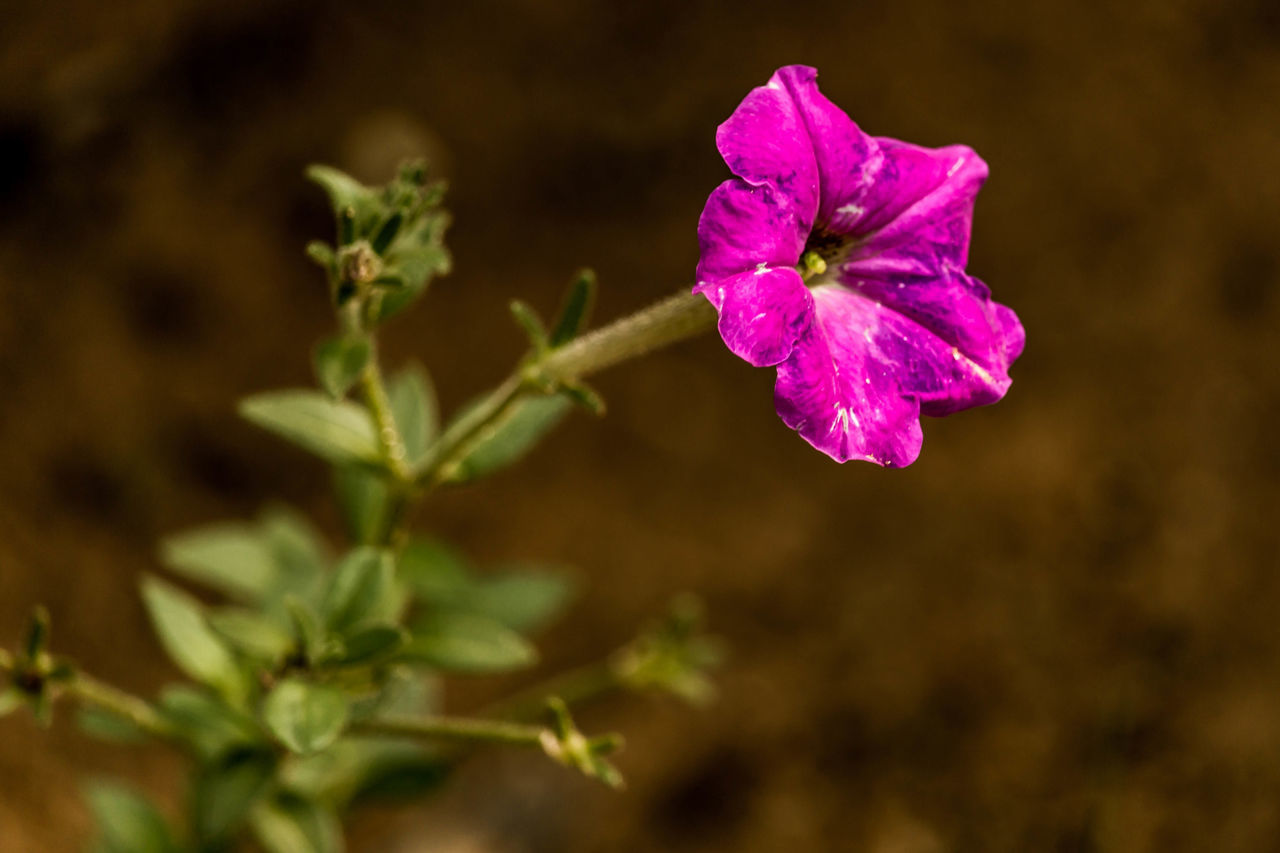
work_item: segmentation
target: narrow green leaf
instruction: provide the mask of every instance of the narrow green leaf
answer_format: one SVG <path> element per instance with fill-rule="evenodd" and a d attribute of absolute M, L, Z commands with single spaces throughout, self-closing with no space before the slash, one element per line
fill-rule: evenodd
<path fill-rule="evenodd" d="M 324 604 L 325 623 L 331 631 L 340 631 L 358 623 L 390 617 L 394 608 L 394 561 L 390 552 L 366 545 L 353 550 L 340 561 L 333 576 Z"/>
<path fill-rule="evenodd" d="M 294 640 L 289 631 L 267 614 L 243 608 L 229 607 L 210 612 L 207 617 L 208 624 L 229 644 L 239 649 L 249 656 L 268 663 L 276 663 L 283 659 L 294 646 Z"/>
<path fill-rule="evenodd" d="M 425 663 L 443 670 L 470 673 L 485 673 L 505 671 L 526 667 L 537 662 L 537 653 L 531 644 L 521 636 L 495 620 L 474 614 L 454 613 L 438 613 L 414 626 L 413 638 L 399 655 L 403 660 Z"/>
<path fill-rule="evenodd" d="M 263 706 L 263 719 L 270 730 L 282 743 L 294 752 L 305 753 L 321 750 L 333 743 L 341 733 L 347 721 L 348 703 L 343 691 L 335 687 L 310 683 L 299 679 L 286 679 L 278 684 L 267 697 Z"/>
<path fill-rule="evenodd" d="M 142 583 L 143 599 L 159 640 L 173 662 L 191 677 L 213 687 L 232 697 L 243 697 L 243 686 L 237 665 L 229 649 L 207 624 L 202 605 L 188 594 L 153 576 L 144 576 Z"/>
<path fill-rule="evenodd" d="M 322 393 L 308 390 L 286 390 L 255 395 L 240 401 L 239 413 L 251 422 L 314 453 L 331 462 L 340 464 L 358 462 L 374 465 L 380 464 L 380 451 L 375 428 L 367 411 L 352 402 L 331 400 Z"/>
<path fill-rule="evenodd" d="M 550 344 L 553 348 L 563 346 L 578 335 L 587 322 L 594 303 L 596 288 L 596 276 L 592 270 L 586 269 L 580 271 L 571 283 L 567 292 L 555 327 L 550 338 Z"/>
<path fill-rule="evenodd" d="M 179 849 L 164 818 L 150 802 L 125 786 L 109 781 L 93 781 L 86 787 L 86 797 L 99 829 L 99 849 L 112 853 L 175 853 Z"/>
<path fill-rule="evenodd" d="M 468 598 L 468 604 L 478 612 L 500 622 L 511 629 L 522 632 L 535 631 L 550 623 L 572 599 L 575 587 L 566 575 L 544 570 L 521 570 L 482 579 L 475 584 Z"/>
<path fill-rule="evenodd" d="M 247 525 L 229 523 L 203 527 L 171 536 L 161 542 L 159 558 L 164 565 L 176 573 L 242 601 L 257 602 L 277 584 L 278 567 L 270 546 L 255 528 Z"/>
<path fill-rule="evenodd" d="M 604 399 L 590 386 L 581 382 L 566 382 L 561 384 L 560 390 L 570 401 L 598 417 L 603 416 L 606 411 L 606 405 Z"/>
<path fill-rule="evenodd" d="M 330 338 L 319 343 L 313 352 L 313 362 L 316 375 L 320 385 L 332 399 L 343 398 L 357 380 L 368 362 L 371 352 L 369 341 L 363 337 L 347 335 Z"/>
<path fill-rule="evenodd" d="M 257 749 L 246 749 L 229 752 L 199 770 L 192 791 L 192 827 L 200 850 L 220 849 L 241 826 L 255 803 L 271 791 L 276 765 L 276 758 L 270 751 Z"/>
<path fill-rule="evenodd" d="M 474 444 L 468 453 L 457 465 L 450 478 L 456 481 L 470 481 L 493 473 L 519 460 L 559 423 L 570 407 L 570 401 L 558 394 L 529 400 L 519 405 L 513 413 L 490 430 Z"/>
<path fill-rule="evenodd" d="M 546 351 L 550 345 L 549 337 L 544 325 L 534 309 L 526 303 L 520 300 L 513 300 L 509 306 L 512 316 L 525 332 L 531 345 L 535 351 L 540 353 Z"/>
<path fill-rule="evenodd" d="M 354 465 L 345 465 L 334 468 L 334 485 L 340 509 L 349 535 L 353 541 L 359 544 L 370 544 L 378 541 L 387 522 L 387 511 L 390 492 L 383 477 L 363 467 Z"/>
<path fill-rule="evenodd" d="M 408 461 L 411 467 L 420 461 L 439 433 L 439 410 L 434 388 L 426 371 L 420 364 L 415 362 L 408 365 L 391 378 L 388 384 L 388 394 L 393 415 L 405 447 Z"/>
<path fill-rule="evenodd" d="M 261 803 L 253 812 L 250 819 L 255 836 L 267 853 L 340 853 L 344 848 L 341 826 L 334 814 L 316 803 L 288 793 L 282 793 L 271 800 Z"/>
<path fill-rule="evenodd" d="M 44 652 L 47 644 L 50 630 L 50 617 L 47 609 L 41 605 L 37 605 L 33 610 L 30 624 L 25 639 L 24 646 L 25 654 L 28 660 L 34 661 Z"/>

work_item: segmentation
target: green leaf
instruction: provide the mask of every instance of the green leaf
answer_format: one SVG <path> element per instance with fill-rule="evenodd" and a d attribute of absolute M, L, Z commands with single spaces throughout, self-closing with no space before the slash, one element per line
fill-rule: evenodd
<path fill-rule="evenodd" d="M 77 722 L 81 731 L 92 737 L 109 742 L 124 744 L 140 743 L 146 741 L 146 734 L 130 721 L 97 708 L 85 706 L 80 708 L 77 714 Z"/>
<path fill-rule="evenodd" d="M 390 379 L 388 386 L 388 394 L 393 415 L 405 447 L 407 459 L 411 467 L 421 460 L 439 432 L 439 411 L 434 389 L 426 371 L 420 364 L 411 363 Z"/>
<path fill-rule="evenodd" d="M 570 401 L 563 396 L 555 395 L 531 399 L 518 406 L 512 414 L 497 424 L 473 444 L 466 456 L 457 463 L 449 478 L 459 482 L 474 480 L 495 472 L 517 461 L 535 446 L 564 416 L 570 408 Z"/>
<path fill-rule="evenodd" d="M 369 341 L 361 336 L 347 335 L 328 339 L 317 345 L 313 355 L 315 373 L 322 388 L 335 400 L 343 397 L 357 380 L 368 362 L 371 352 Z"/>
<path fill-rule="evenodd" d="M 341 733 L 347 721 L 348 703 L 343 691 L 335 687 L 310 683 L 299 679 L 286 679 L 278 684 L 266 698 L 263 708 L 263 718 L 268 727 L 278 739 L 294 752 L 305 753 L 321 750 L 333 743 Z"/>
<path fill-rule="evenodd" d="M 459 552 L 439 541 L 426 538 L 415 538 L 404 547 L 399 557 L 398 568 L 399 577 L 416 596 L 433 603 L 457 602 L 470 586 L 469 569 L 465 560 Z"/>
<path fill-rule="evenodd" d="M 390 493 L 385 481 L 381 476 L 362 467 L 354 465 L 337 466 L 334 471 L 334 483 L 341 512 L 351 539 L 360 544 L 370 544 L 378 541 L 387 522 L 387 512 Z"/>
<path fill-rule="evenodd" d="M 273 551 L 256 529 L 247 525 L 227 523 L 204 527 L 171 536 L 161 542 L 159 558 L 165 566 L 178 574 L 242 601 L 257 602 L 277 584 L 278 569 Z"/>
<path fill-rule="evenodd" d="M 381 455 L 375 427 L 367 411 L 357 404 L 347 401 L 333 401 L 320 392 L 305 390 L 285 390 L 254 395 L 241 401 L 239 411 L 247 420 L 336 464 L 359 462 L 372 465 L 380 465 Z"/>
<path fill-rule="evenodd" d="M 550 338 L 550 344 L 553 348 L 562 346 L 577 337 L 589 318 L 594 302 L 596 290 L 596 278 L 593 270 L 585 269 L 580 271 L 571 283 L 564 300 L 558 320 Z"/>
<path fill-rule="evenodd" d="M 33 610 L 30 624 L 25 638 L 24 647 L 26 658 L 30 661 L 35 661 L 45 650 L 48 641 L 50 630 L 50 617 L 47 609 L 41 605 L 37 605 Z"/>
<path fill-rule="evenodd" d="M 405 802 L 416 800 L 442 786 L 448 779 L 455 765 L 449 759 L 410 747 L 398 753 L 387 752 L 368 763 L 353 793 L 353 802 L 358 804 L 390 801 Z"/>
<path fill-rule="evenodd" d="M 529 666 L 537 662 L 537 652 L 528 641 L 496 620 L 474 614 L 456 613 L 437 613 L 415 626 L 412 639 L 399 655 L 401 659 L 413 662 L 422 662 L 447 671 L 474 673 L 502 672 Z"/>
<path fill-rule="evenodd" d="M 207 619 L 210 626 L 228 643 L 251 657 L 273 664 L 283 659 L 294 646 L 294 640 L 289 631 L 267 614 L 242 608 L 222 608 L 208 614 Z"/>
<path fill-rule="evenodd" d="M 525 570 L 511 572 L 478 581 L 468 597 L 468 605 L 480 613 L 496 620 L 511 629 L 522 632 L 535 631 L 550 623 L 572 599 L 575 587 L 565 574 L 541 570 Z"/>
<path fill-rule="evenodd" d="M 242 698 L 245 692 L 239 669 L 231 652 L 221 639 L 208 625 L 202 605 L 188 594 L 152 576 L 144 576 L 142 583 L 143 599 L 157 635 L 164 649 L 177 666 L 194 679 L 214 687 L 229 697 Z"/>
<path fill-rule="evenodd" d="M 271 791 L 276 765 L 276 758 L 271 752 L 259 749 L 246 749 L 229 752 L 201 768 L 197 775 L 192 790 L 192 828 L 202 850 L 219 847 L 237 831 L 256 802 Z"/>
<path fill-rule="evenodd" d="M 309 661 L 316 661 L 325 654 L 326 637 L 317 615 L 311 606 L 295 595 L 290 594 L 285 597 L 285 608 L 289 615 L 299 649 Z"/>
<path fill-rule="evenodd" d="M 340 222 L 345 218 L 350 218 L 352 234 L 340 234 L 342 244 L 348 243 L 357 236 L 363 236 L 373 227 L 381 214 L 382 204 L 377 191 L 360 183 L 350 176 L 332 167 L 321 165 L 310 165 L 306 171 L 307 178 L 322 187 L 329 197 L 331 205 Z"/>
<path fill-rule="evenodd" d="M 525 332 L 532 347 L 538 353 L 545 352 L 550 346 L 549 336 L 540 318 L 534 309 L 526 303 L 520 300 L 513 300 L 509 306 L 512 316 Z"/>
<path fill-rule="evenodd" d="M 86 797 L 99 829 L 99 849 L 112 853 L 174 853 L 179 849 L 163 816 L 143 797 L 123 785 L 106 781 L 93 781 L 86 787 Z"/>
<path fill-rule="evenodd" d="M 254 811 L 250 819 L 255 836 L 267 853 L 340 853 L 344 848 L 341 827 L 335 815 L 314 802 L 289 793 L 282 793 L 271 800 L 261 803 Z"/>
<path fill-rule="evenodd" d="M 344 653 L 335 663 L 347 666 L 368 664 L 391 655 L 408 642 L 409 634 L 404 628 L 390 624 L 374 624 L 355 628 L 349 631 L 344 643 Z"/>
<path fill-rule="evenodd" d="M 323 579 L 331 559 L 327 543 L 305 516 L 288 506 L 277 504 L 265 508 L 260 516 L 260 529 L 262 537 L 273 554 L 279 573 L 276 593 L 292 592 L 304 596 L 312 595 Z"/>
<path fill-rule="evenodd" d="M 392 617 L 396 606 L 394 582 L 394 561 L 390 552 L 369 546 L 363 546 L 353 550 L 340 561 L 333 576 L 324 603 L 325 624 L 331 630 L 340 632 L 357 623 Z"/>
<path fill-rule="evenodd" d="M 204 691 L 183 685 L 175 685 L 162 690 L 158 703 L 166 717 L 188 743 L 206 760 L 213 760 L 233 750 L 243 750 L 261 742 L 262 734 L 251 718 Z"/>

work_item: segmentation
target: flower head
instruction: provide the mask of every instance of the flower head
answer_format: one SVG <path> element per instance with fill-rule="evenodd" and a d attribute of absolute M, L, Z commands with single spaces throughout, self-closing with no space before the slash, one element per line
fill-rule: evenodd
<path fill-rule="evenodd" d="M 858 458 L 893 467 L 907 466 L 918 457 L 922 439 L 919 415 L 939 416 L 999 400 L 1009 388 L 1008 367 L 1023 350 L 1024 332 L 1014 312 L 992 301 L 987 286 L 965 273 L 974 199 L 987 174 L 986 163 L 965 145 L 928 149 L 891 139 L 868 136 L 818 91 L 814 68 L 790 66 L 778 70 L 765 86 L 754 89 L 717 131 L 717 147 L 734 176 L 711 193 L 698 225 L 701 254 L 694 291 L 704 294 L 719 312 L 719 332 L 731 351 L 755 366 L 777 366 L 775 404 L 781 419 L 817 448 L 840 462 Z"/>

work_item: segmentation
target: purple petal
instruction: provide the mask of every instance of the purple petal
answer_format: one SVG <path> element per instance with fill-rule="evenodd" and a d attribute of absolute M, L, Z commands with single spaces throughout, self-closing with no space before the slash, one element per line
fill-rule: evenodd
<path fill-rule="evenodd" d="M 961 270 L 967 262 L 974 203 L 977 194 L 988 173 L 988 166 L 971 148 L 960 145 L 929 149 L 886 138 L 876 140 L 883 157 L 870 188 L 849 211 L 858 213 L 857 221 L 847 223 L 851 230 L 838 232 L 867 236 L 857 251 L 864 256 L 880 254 L 907 243 L 912 244 L 911 257 L 923 262 L 937 260 L 931 271 L 937 272 L 939 264 L 950 264 Z"/>
<path fill-rule="evenodd" d="M 778 364 L 790 354 L 797 340 L 809 323 L 814 299 L 797 271 L 790 267 L 773 268 L 761 267 L 752 271 L 722 279 L 700 290 L 715 306 L 719 314 L 718 328 L 722 338 L 731 351 L 752 365 L 760 367 Z"/>
<path fill-rule="evenodd" d="M 773 78 L 783 83 L 804 120 L 819 175 L 820 189 L 817 222 L 837 226 L 857 220 L 855 213 L 866 209 L 865 197 L 871 189 L 874 176 L 880 169 L 883 157 L 875 140 L 861 131 L 848 115 L 821 94 L 816 83 L 817 69 L 799 65 L 780 68 Z M 849 233 L 838 227 L 831 227 L 835 233 Z"/>
<path fill-rule="evenodd" d="M 995 383 L 1008 387 L 1007 370 L 1021 352 L 1024 340 L 1021 324 L 1010 309 L 991 301 L 989 289 L 979 280 L 955 269 L 948 268 L 935 275 L 921 274 L 913 269 L 914 259 L 888 254 L 871 259 L 849 262 L 836 275 L 841 284 L 858 294 L 883 305 L 931 333 L 995 378 Z M 959 410 L 964 405 L 958 405 L 939 412 L 927 406 L 924 413 L 934 415 Z M 978 399 L 969 405 L 995 401 Z M 957 399 L 964 399 L 967 395 L 960 393 Z"/>
<path fill-rule="evenodd" d="M 753 186 L 739 179 L 732 179 L 723 183 L 712 192 L 700 217 L 698 231 L 701 255 L 696 274 L 698 292 L 724 277 L 754 270 L 760 265 L 794 266 L 798 261 L 807 237 L 807 228 L 795 217 L 793 209 L 777 191 L 768 185 Z"/>
<path fill-rule="evenodd" d="M 717 148 L 732 172 L 753 186 L 770 185 L 779 192 L 779 203 L 790 208 L 806 231 L 812 226 L 817 207 L 819 175 L 804 117 L 782 80 L 785 68 L 774 74 L 765 86 L 753 88 L 728 119 L 719 126 L 716 137 Z"/>
<path fill-rule="evenodd" d="M 878 303 L 834 285 L 814 289 L 815 319 L 798 341 L 790 357 L 779 365 L 774 399 L 781 419 L 817 448 L 837 460 L 862 459 L 891 467 L 902 467 L 916 460 L 923 440 L 918 418 L 923 409 L 933 415 L 998 400 L 1008 388 L 1008 376 L 992 373 L 925 328 Z"/>

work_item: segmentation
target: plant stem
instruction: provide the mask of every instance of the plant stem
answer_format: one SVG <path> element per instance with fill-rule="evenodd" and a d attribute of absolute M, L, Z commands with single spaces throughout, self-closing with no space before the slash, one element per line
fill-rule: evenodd
<path fill-rule="evenodd" d="M 400 484 L 412 483 L 413 479 L 409 468 L 405 446 L 394 417 L 379 365 L 375 338 L 371 333 L 368 337 L 370 349 L 369 358 L 360 375 L 359 382 L 369 411 L 373 419 L 384 458 L 394 479 Z"/>
<path fill-rule="evenodd" d="M 430 449 L 422 465 L 419 481 L 429 489 L 447 479 L 453 465 L 489 427 L 498 422 L 510 411 L 529 388 L 525 374 L 518 370 L 450 425 Z"/>
<path fill-rule="evenodd" d="M 557 348 L 521 363 L 506 380 L 446 430 L 429 451 L 416 479 L 429 490 L 447 480 L 453 463 L 466 454 L 473 442 L 512 411 L 526 395 L 551 393 L 558 385 L 574 382 L 613 365 L 702 333 L 715 325 L 717 313 L 704 296 L 690 293 L 680 293 Z"/>
<path fill-rule="evenodd" d="M 561 348 L 552 351 L 532 366 L 542 375 L 550 380 L 566 381 L 580 379 L 626 360 L 695 336 L 712 328 L 716 324 L 717 313 L 705 296 L 683 292 L 578 338 Z"/>
<path fill-rule="evenodd" d="M 149 702 L 79 672 L 63 688 L 64 692 L 80 703 L 92 706 L 126 720 L 138 728 L 158 738 L 169 739 L 175 734 L 168 721 Z"/>
<path fill-rule="evenodd" d="M 354 734 L 423 738 L 438 740 L 532 746 L 540 745 L 544 736 L 549 730 L 544 727 L 498 720 L 436 716 L 419 717 L 399 715 L 379 717 L 354 723 L 348 731 Z"/>

